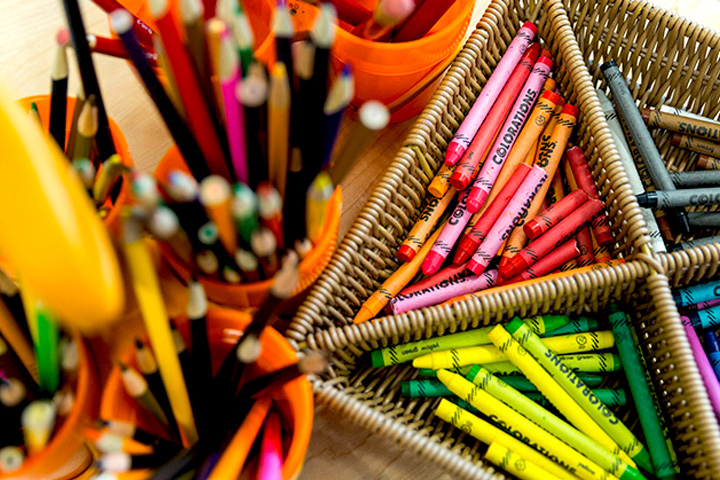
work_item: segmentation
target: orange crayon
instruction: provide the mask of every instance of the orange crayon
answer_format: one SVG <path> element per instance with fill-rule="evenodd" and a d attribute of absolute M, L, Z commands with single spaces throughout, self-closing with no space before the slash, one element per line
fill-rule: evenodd
<path fill-rule="evenodd" d="M 454 188 L 450 188 L 440 199 L 436 198 L 429 199 L 418 220 L 411 230 L 403 243 L 398 250 L 397 254 L 398 258 L 404 262 L 408 262 L 412 260 L 419 250 L 425 243 L 432 230 L 435 226 L 454 197 L 456 192 Z"/>

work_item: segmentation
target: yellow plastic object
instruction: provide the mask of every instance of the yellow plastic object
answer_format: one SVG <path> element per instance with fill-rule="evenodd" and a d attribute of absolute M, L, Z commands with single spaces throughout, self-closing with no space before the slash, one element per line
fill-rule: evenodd
<path fill-rule="evenodd" d="M 67 324 L 84 332 L 96 330 L 115 319 L 121 314 L 124 304 L 124 290 L 119 265 L 106 230 L 79 179 L 70 173 L 70 166 L 60 151 L 37 126 L 33 124 L 4 88 L 0 85 L 0 150 L 4 159 L 0 164 L 0 203 L 3 207 L 0 217 L 0 254 L 10 262 L 25 284 L 29 285 L 46 306 Z"/>

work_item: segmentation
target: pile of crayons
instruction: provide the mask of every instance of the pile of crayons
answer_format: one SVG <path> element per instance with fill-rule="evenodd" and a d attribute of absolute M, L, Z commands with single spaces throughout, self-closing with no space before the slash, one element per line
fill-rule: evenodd
<path fill-rule="evenodd" d="M 628 317 L 618 305 L 611 305 L 607 321 L 611 330 L 597 330 L 602 322 L 583 316 L 571 320 L 568 316 L 547 314 L 523 319 L 516 317 L 508 324 L 485 327 L 385 348 L 370 353 L 371 365 L 376 368 L 411 362 L 418 369 L 411 379 L 401 382 L 402 395 L 409 398 L 442 397 L 434 414 L 488 445 L 486 459 L 520 478 L 610 479 L 676 478 L 677 463 L 652 387 L 646 379 L 644 361 Z M 632 398 L 649 449 L 616 417 L 613 411 L 625 405 Z M 596 388 L 605 385 L 618 385 L 613 373 L 623 369 L 631 397 L 622 388 Z M 527 470 L 518 469 L 516 460 L 523 460 Z"/>
<path fill-rule="evenodd" d="M 549 52 L 533 41 L 538 27 L 528 22 L 520 28 L 447 148 L 445 162 L 428 188 L 430 195 L 418 220 L 399 249 L 397 256 L 404 264 L 362 305 L 353 322 L 358 323 L 374 318 L 389 303 L 390 313 L 397 313 L 437 304 L 495 286 L 511 284 L 580 267 L 592 268 L 595 263 L 614 263 L 606 249 L 615 242 L 585 155 L 580 148 L 569 143 L 579 111 L 560 96 L 550 75 L 553 62 Z M 421 270 L 425 278 L 406 288 Z"/>
<path fill-rule="evenodd" d="M 281 2 L 275 10 L 274 29 L 278 60 L 268 72 L 252 55 L 253 33 L 242 4 L 231 1 L 218 2 L 216 16 L 204 21 L 202 0 L 180 1 L 183 25 L 176 24 L 166 0 L 153 0 L 148 4 L 158 27 L 159 38 L 154 38 L 160 71 L 147 57 L 131 15 L 124 10 L 114 10 L 110 21 L 172 136 L 190 174 L 175 170 L 160 180 L 161 197 L 155 184 L 125 167 L 114 149 L 84 28 L 75 0 L 65 0 L 68 21 L 82 77 L 85 97 L 76 103 L 76 117 L 66 153 L 98 205 L 115 196 L 123 180 L 132 177 L 135 200 L 147 209 L 151 231 L 170 245 L 175 254 L 199 275 L 232 283 L 249 282 L 270 278 L 277 268 L 277 253 L 296 248 L 301 257 L 307 254 L 322 235 L 328 204 L 335 188 L 376 130 L 386 127 L 390 117 L 386 106 L 370 100 L 359 109 L 360 124 L 342 150 L 333 155 L 340 123 L 355 91 L 352 70 L 347 64 L 336 76 L 330 69 L 329 54 L 335 38 L 336 18 L 333 5 L 322 5 L 309 40 L 295 40 L 289 7 Z M 61 32 L 54 69 L 49 132 L 63 148 L 67 71 L 64 47 L 69 35 Z"/>
<path fill-rule="evenodd" d="M 87 435 L 102 453 L 97 463 L 102 472 L 98 478 L 110 479 L 132 470 L 142 471 L 156 479 L 193 478 L 237 478 L 249 462 L 252 447 L 260 436 L 259 478 L 281 478 L 284 438 L 292 436 L 282 428 L 283 422 L 268 393 L 302 375 L 322 372 L 328 366 L 325 357 L 318 353 L 310 353 L 291 365 L 271 372 L 260 372 L 254 364 L 263 352 L 262 332 L 269 322 L 276 306 L 291 295 L 298 280 L 298 256 L 290 252 L 275 277 L 269 296 L 254 314 L 251 321 L 213 376 L 210 353 L 218 347 L 208 342 L 207 317 L 208 305 L 202 285 L 194 281 L 189 284 L 189 299 L 186 311 L 191 338 L 183 338 L 174 322 L 168 319 L 160 304 L 153 307 L 159 311 L 152 319 L 153 327 L 147 321 L 151 309 L 136 287 L 136 292 L 147 327 L 150 345 L 136 339 L 134 362 L 128 364 L 118 363 L 124 388 L 139 408 L 156 420 L 154 428 L 109 418 L 101 419 L 96 429 L 87 430 Z M 126 248 L 133 278 L 136 282 L 142 269 Z M 136 229 L 127 222 L 138 222 L 131 217 L 125 224 L 125 232 Z M 162 302 L 158 291 L 151 294 L 156 302 Z"/>
<path fill-rule="evenodd" d="M 720 169 L 720 144 L 710 141 L 720 139 L 720 123 L 665 104 L 657 109 L 638 109 L 624 77 L 614 61 L 610 61 L 601 66 L 616 108 L 601 89 L 597 91 L 605 115 L 633 191 L 643 211 L 643 217 L 650 231 L 655 251 L 664 252 L 668 249 L 682 250 L 720 241 L 720 237 L 714 236 L 676 243 L 676 237 L 681 234 L 685 236 L 695 235 L 701 229 L 720 227 L 720 213 L 694 211 L 686 212 L 685 207 L 720 205 L 720 172 L 712 171 Z M 671 144 L 700 154 L 696 163 L 697 168 L 709 171 L 672 172 L 668 171 L 647 127 L 664 129 L 674 132 Z"/>
<path fill-rule="evenodd" d="M 689 343 L 707 391 L 710 402 L 716 417 L 720 418 L 720 340 L 718 340 L 718 331 L 720 327 L 720 281 L 713 281 L 693 286 L 679 288 L 674 295 L 674 299 L 682 317 L 681 317 Z"/>
<path fill-rule="evenodd" d="M 0 433 L 0 475 L 21 469 L 26 459 L 41 452 L 64 423 L 74 407 L 80 357 L 76 339 L 59 330 L 52 315 L 38 303 L 32 302 L 28 295 L 21 295 L 16 285 L 0 270 L 0 407 L 2 422 Z"/>

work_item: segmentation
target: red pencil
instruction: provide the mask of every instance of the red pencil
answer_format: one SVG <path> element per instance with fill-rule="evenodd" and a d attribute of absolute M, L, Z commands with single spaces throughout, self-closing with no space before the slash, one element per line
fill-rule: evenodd
<path fill-rule="evenodd" d="M 455 2 L 455 0 L 427 0 L 423 2 L 416 2 L 416 10 L 405 22 L 398 27 L 396 32 L 392 39 L 393 42 L 404 42 L 419 39 L 426 35 L 445 13 Z"/>
<path fill-rule="evenodd" d="M 147 49 L 151 51 L 153 50 L 153 42 L 152 38 L 153 30 L 141 20 L 135 16 L 135 12 L 130 12 L 134 20 L 134 25 L 133 29 L 140 43 Z M 92 0 L 93 2 L 107 13 L 111 13 L 118 9 L 126 9 L 126 7 L 121 4 L 116 0 Z"/>
<path fill-rule="evenodd" d="M 119 58 L 125 59 L 129 58 L 122 41 L 115 39 L 97 36 L 93 34 L 87 34 L 88 45 L 93 53 L 98 53 Z M 153 67 L 157 67 L 157 54 L 153 52 L 145 50 L 144 53 L 148 61 Z"/>
<path fill-rule="evenodd" d="M 182 42 L 179 30 L 171 14 L 167 0 L 150 0 L 148 4 L 155 20 L 164 45 L 166 54 L 177 82 L 178 91 L 185 108 L 188 123 L 202 151 L 211 173 L 219 175 L 229 180 L 232 178 L 228 169 L 218 137 L 197 77 L 187 51 Z"/>

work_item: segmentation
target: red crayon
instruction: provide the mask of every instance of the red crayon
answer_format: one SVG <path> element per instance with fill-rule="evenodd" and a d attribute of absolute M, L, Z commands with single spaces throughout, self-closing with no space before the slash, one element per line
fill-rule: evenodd
<path fill-rule="evenodd" d="M 443 282 L 456 281 L 471 275 L 471 271 L 467 269 L 467 265 L 451 265 L 440 270 L 433 275 L 425 278 L 401 291 L 398 296 L 409 294 L 435 286 Z"/>
<path fill-rule="evenodd" d="M 587 227 L 583 228 L 577 233 L 576 237 L 578 249 L 580 253 L 576 259 L 578 268 L 594 264 L 595 262 L 595 258 L 590 230 Z"/>
<path fill-rule="evenodd" d="M 501 267 L 500 274 L 503 278 L 510 278 L 520 274 L 524 270 L 533 265 L 552 250 L 571 238 L 596 215 L 605 207 L 602 201 L 594 199 L 590 199 L 579 208 L 543 235 L 533 241 L 510 259 Z"/>
<path fill-rule="evenodd" d="M 519 187 L 522 182 L 532 168 L 531 166 L 521 163 L 516 169 L 508 181 L 469 233 L 462 236 L 459 242 L 453 261 L 455 265 L 465 264 L 475 252 L 502 212 Z"/>
<path fill-rule="evenodd" d="M 576 146 L 566 150 L 565 154 L 572 170 L 578 189 L 583 190 L 590 198 L 599 199 L 599 194 L 583 150 Z M 614 241 L 608 221 L 607 215 L 603 212 L 597 217 L 593 223 L 592 230 L 599 245 L 604 246 L 614 243 Z"/>
<path fill-rule="evenodd" d="M 533 43 L 523 56 L 520 62 L 513 72 L 482 125 L 474 137 L 472 142 L 456 166 L 450 179 L 450 183 L 459 191 L 464 190 L 472 181 L 481 163 L 495 139 L 495 136 L 505 119 L 525 81 L 531 72 L 533 66 L 538 57 L 540 50 L 539 44 Z"/>
<path fill-rule="evenodd" d="M 528 238 L 533 239 L 537 238 L 569 215 L 588 200 L 588 195 L 582 190 L 577 189 L 551 206 L 523 225 L 523 229 Z"/>
<path fill-rule="evenodd" d="M 560 246 L 544 256 L 533 265 L 524 270 L 518 275 L 506 280 L 501 279 L 498 284 L 502 285 L 520 282 L 543 276 L 553 271 L 562 265 L 577 257 L 580 253 L 576 239 L 571 238 Z"/>

